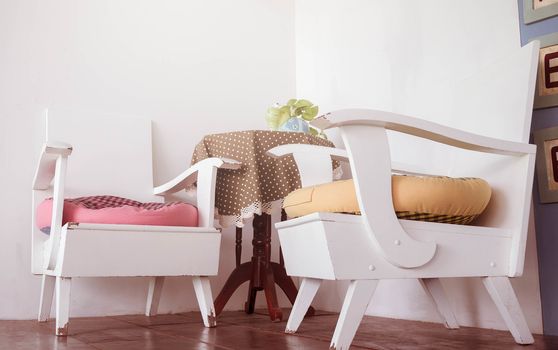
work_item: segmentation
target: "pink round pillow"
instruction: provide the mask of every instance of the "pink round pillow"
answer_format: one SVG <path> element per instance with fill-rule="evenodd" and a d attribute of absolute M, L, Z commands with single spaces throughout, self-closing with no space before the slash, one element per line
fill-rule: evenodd
<path fill-rule="evenodd" d="M 198 227 L 198 211 L 196 207 L 190 204 L 182 202 L 158 203 L 143 203 L 120 197 L 103 195 L 105 196 L 91 196 L 64 200 L 63 219 L 63 225 L 69 222 L 84 223 L 115 224 L 142 225 Z M 49 198 L 42 202 L 37 209 L 36 222 L 41 231 L 50 234 L 53 200 Z"/>

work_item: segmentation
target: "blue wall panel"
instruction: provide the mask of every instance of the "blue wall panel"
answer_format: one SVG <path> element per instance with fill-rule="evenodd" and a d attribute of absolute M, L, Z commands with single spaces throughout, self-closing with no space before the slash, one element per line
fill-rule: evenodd
<path fill-rule="evenodd" d="M 538 195 L 538 185 L 535 179 L 534 191 L 533 195 L 538 257 L 539 261 L 539 271 L 544 333 L 550 335 L 558 335 L 558 203 L 541 204 Z M 558 31 L 558 16 L 553 17 L 537 22 L 526 25 L 523 22 L 523 0 L 517 0 L 520 13 L 520 32 L 522 44 L 528 43 L 531 39 Z M 533 111 L 532 131 L 550 127 L 558 126 L 558 107 Z"/>

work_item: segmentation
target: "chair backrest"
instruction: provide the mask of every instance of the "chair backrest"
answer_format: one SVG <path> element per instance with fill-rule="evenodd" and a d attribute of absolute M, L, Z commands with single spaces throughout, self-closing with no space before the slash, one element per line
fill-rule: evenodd
<path fill-rule="evenodd" d="M 151 124 L 149 120 L 133 118 L 124 116 L 82 111 L 55 110 L 49 109 L 41 117 L 39 122 L 43 138 L 37 141 L 37 152 L 39 152 L 41 143 L 59 141 L 73 145 L 73 151 L 68 160 L 65 193 L 65 198 L 93 195 L 114 195 L 142 201 L 161 202 L 161 198 L 153 195 Z M 42 268 L 43 243 L 49 238 L 36 227 L 34 215 L 37 205 L 52 194 L 51 190 L 46 191 L 33 191 L 32 256 L 32 273 L 40 273 Z"/>
<path fill-rule="evenodd" d="M 458 84 L 453 92 L 451 126 L 487 136 L 519 142 L 528 143 L 529 139 L 540 44 L 536 41 L 530 43 L 480 71 L 476 74 Z M 492 198 L 490 203 L 478 224 L 485 226 L 506 228 L 511 230 L 513 237 L 510 255 L 510 276 L 522 275 L 523 269 L 531 201 L 534 165 L 529 157 L 523 158 L 482 154 L 453 149 L 453 158 L 447 163 L 452 165 L 447 175 L 456 176 L 479 176 L 488 181 L 492 188 Z"/>
<path fill-rule="evenodd" d="M 390 133 L 390 150 L 392 162 L 419 164 L 429 173 L 436 173 L 449 176 L 480 177 L 488 181 L 493 191 L 492 199 L 485 213 L 477 224 L 481 226 L 495 227 L 507 229 L 513 236 L 510 254 L 510 276 L 520 275 L 523 271 L 533 177 L 533 160 L 531 156 L 520 157 L 488 154 L 463 150 L 425 140 L 419 140 L 412 136 Z M 528 143 L 529 131 L 531 121 L 538 53 L 538 42 L 533 42 L 520 49 L 458 84 L 448 91 L 442 102 L 447 113 L 444 120 L 431 120 L 448 126 L 483 135 L 517 142 Z M 363 159 L 370 156 L 371 146 L 361 146 L 350 151 L 363 153 L 352 156 Z M 366 176 L 360 185 L 366 187 L 368 180 Z M 353 174 L 358 184 L 358 176 Z"/>

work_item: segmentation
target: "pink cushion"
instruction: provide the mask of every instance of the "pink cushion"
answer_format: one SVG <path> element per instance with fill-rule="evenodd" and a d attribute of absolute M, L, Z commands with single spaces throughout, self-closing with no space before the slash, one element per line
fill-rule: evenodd
<path fill-rule="evenodd" d="M 198 226 L 198 212 L 195 206 L 182 202 L 158 203 L 143 203 L 124 198 L 112 196 L 91 196 L 71 199 L 65 199 L 63 213 L 63 224 L 70 222 L 83 223 L 92 223 L 115 224 L 172 226 L 183 226 L 194 227 Z M 45 233 L 50 233 L 53 200 L 51 198 L 42 202 L 37 209 L 37 226 Z"/>

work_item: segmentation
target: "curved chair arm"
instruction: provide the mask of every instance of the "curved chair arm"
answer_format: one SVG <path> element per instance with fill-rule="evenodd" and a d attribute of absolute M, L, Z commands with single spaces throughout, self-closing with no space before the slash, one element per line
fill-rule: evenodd
<path fill-rule="evenodd" d="M 239 169 L 243 163 L 232 159 L 214 157 L 205 159 L 195 164 L 173 179 L 164 184 L 154 188 L 154 195 L 163 195 L 175 193 L 188 187 L 194 184 L 198 177 L 198 173 L 204 169 L 209 169 L 213 167 L 224 169 Z"/>
<path fill-rule="evenodd" d="M 520 157 L 532 162 L 536 151 L 536 146 L 526 143 L 514 142 L 482 136 L 419 119 L 388 112 L 362 109 L 348 109 L 333 112 L 324 117 L 314 120 L 311 124 L 316 127 L 324 129 L 337 127 L 341 132 L 349 157 L 359 203 L 365 224 L 373 242 L 386 260 L 397 266 L 407 268 L 419 267 L 427 263 L 433 258 L 436 248 L 435 242 L 420 242 L 415 240 L 404 231 L 396 217 L 393 206 L 391 188 L 391 161 L 386 129 L 397 131 L 468 150 Z M 375 159 L 373 166 L 369 163 L 371 158 Z M 514 239 L 521 240 L 517 234 Z"/>
<path fill-rule="evenodd" d="M 46 256 L 43 267 L 47 269 L 54 269 L 59 246 L 61 233 L 64 197 L 64 190 L 66 173 L 67 161 L 68 156 L 72 153 L 72 146 L 66 143 L 58 142 L 48 142 L 43 145 L 40 158 L 34 178 L 33 186 L 33 190 L 47 190 L 54 178 L 53 191 L 53 202 L 51 223 L 50 238 L 47 243 L 48 245 L 45 250 Z"/>
<path fill-rule="evenodd" d="M 429 262 L 434 256 L 436 249 L 436 243 L 418 241 L 408 235 L 402 227 L 397 217 L 393 206 L 392 191 L 392 171 L 389 146 L 385 128 L 371 126 L 367 127 L 352 125 L 347 125 L 339 128 L 348 152 L 355 189 L 364 224 L 378 253 L 393 265 L 403 268 L 412 268 L 419 267 Z"/>
<path fill-rule="evenodd" d="M 346 150 L 331 147 L 303 144 L 285 144 L 270 149 L 267 153 L 271 156 L 279 158 L 288 155 L 292 155 L 298 168 L 301 180 L 301 186 L 304 187 L 312 186 L 333 181 L 333 176 L 331 160 L 344 161 L 349 161 Z"/>
<path fill-rule="evenodd" d="M 536 146 L 530 144 L 510 141 L 483 136 L 420 119 L 390 112 L 367 109 L 344 109 L 329 113 L 310 122 L 311 125 L 320 129 L 326 129 L 351 125 L 370 126 L 375 126 L 404 133 L 461 148 L 475 151 L 505 155 L 515 155 L 532 154 L 536 153 Z"/>
<path fill-rule="evenodd" d="M 388 152 L 378 151 L 381 158 L 387 157 L 386 167 L 389 177 L 380 176 L 383 181 L 378 184 L 381 196 L 372 198 L 383 198 L 382 194 L 389 199 L 388 204 L 382 205 L 386 201 L 381 201 L 380 208 L 374 208 L 370 210 L 373 220 L 376 224 L 373 231 L 370 224 L 366 224 L 375 245 L 388 262 L 400 267 L 410 268 L 420 266 L 432 259 L 436 248 L 435 244 L 415 241 L 404 232 L 395 215 L 391 198 L 391 168 L 389 158 L 389 151 L 386 137 L 384 147 Z M 331 159 L 347 161 L 351 158 L 351 170 L 355 175 L 355 167 L 349 152 L 341 149 L 321 146 L 301 144 L 290 144 L 274 147 L 267 152 L 272 156 L 281 157 L 292 154 L 299 170 L 302 187 L 312 186 L 333 181 L 331 165 Z M 370 154 L 370 150 L 380 150 L 382 142 L 381 138 L 375 142 L 379 145 L 364 148 L 369 159 L 376 156 Z M 374 163 L 374 168 L 379 172 L 383 172 L 381 160 L 380 163 Z M 364 208 L 360 196 L 359 198 L 360 207 Z M 369 219 L 366 215 L 366 211 L 362 210 L 363 216 Z M 368 160 L 364 164 L 371 164 Z M 389 218 L 384 221 L 382 217 Z"/>
<path fill-rule="evenodd" d="M 73 149 L 71 145 L 67 143 L 57 142 L 48 142 L 43 145 L 40 158 L 35 173 L 33 183 L 33 190 L 45 190 L 49 188 L 52 181 L 55 176 L 55 170 L 57 159 L 61 157 L 67 158 L 72 153 Z"/>
<path fill-rule="evenodd" d="M 189 168 L 172 180 L 160 186 L 154 187 L 154 194 L 159 195 L 165 195 L 174 193 L 184 189 L 192 185 L 197 182 L 197 204 L 199 216 L 199 227 L 213 227 L 215 192 L 215 185 L 217 169 L 239 169 L 243 163 L 235 160 L 224 158 L 214 158 L 205 159 L 195 164 Z"/>

